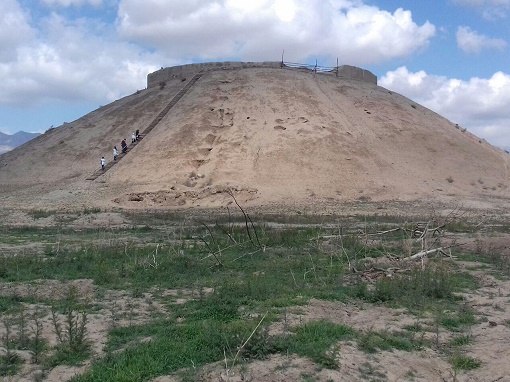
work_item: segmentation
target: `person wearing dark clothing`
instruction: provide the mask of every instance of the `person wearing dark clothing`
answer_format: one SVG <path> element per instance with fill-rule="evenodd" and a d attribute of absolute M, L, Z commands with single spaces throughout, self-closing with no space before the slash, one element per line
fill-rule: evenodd
<path fill-rule="evenodd" d="M 126 139 L 123 139 L 121 143 L 122 153 L 125 153 L 127 150 L 127 146 Z"/>

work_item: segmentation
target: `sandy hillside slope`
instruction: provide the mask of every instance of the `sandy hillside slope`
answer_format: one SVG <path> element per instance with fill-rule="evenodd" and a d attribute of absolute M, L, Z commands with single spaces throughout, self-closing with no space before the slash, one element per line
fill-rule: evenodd
<path fill-rule="evenodd" d="M 137 207 L 222 206 L 230 198 L 225 191 L 232 190 L 239 200 L 249 205 L 332 203 L 361 200 L 383 201 L 396 200 L 400 201 L 449 199 L 454 200 L 503 200 L 509 196 L 509 155 L 485 142 L 454 123 L 400 95 L 368 82 L 294 69 L 247 68 L 247 69 L 207 71 L 146 137 L 115 166 L 93 182 L 84 179 L 99 168 L 99 158 L 103 155 L 111 160 L 111 148 L 136 129 L 143 131 L 189 79 L 174 77 L 163 87 L 151 87 L 101 108 L 76 121 L 55 129 L 19 148 L 0 156 L 0 199 L 2 203 L 63 206 L 86 205 Z"/>

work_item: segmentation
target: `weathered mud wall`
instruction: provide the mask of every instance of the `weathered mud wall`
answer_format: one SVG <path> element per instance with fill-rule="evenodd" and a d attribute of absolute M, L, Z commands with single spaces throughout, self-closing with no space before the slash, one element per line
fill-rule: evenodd
<path fill-rule="evenodd" d="M 340 77 L 356 79 L 372 83 L 377 85 L 377 78 L 374 74 L 367 70 L 357 67 L 348 65 L 338 66 L 338 76 Z"/>
<path fill-rule="evenodd" d="M 162 83 L 177 78 L 187 78 L 201 71 L 226 70 L 248 68 L 282 68 L 290 70 L 302 70 L 304 69 L 289 68 L 279 62 L 216 62 L 189 64 L 185 65 L 163 68 L 155 72 L 148 74 L 147 79 L 147 87 L 149 88 L 158 86 Z M 377 77 L 369 71 L 356 67 L 347 65 L 343 65 L 329 72 L 321 72 L 321 74 L 332 75 L 345 78 L 357 79 L 371 83 L 377 84 Z"/>

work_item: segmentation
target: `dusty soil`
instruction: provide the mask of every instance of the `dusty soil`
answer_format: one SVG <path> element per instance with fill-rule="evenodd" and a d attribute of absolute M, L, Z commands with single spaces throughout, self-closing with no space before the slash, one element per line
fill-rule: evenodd
<path fill-rule="evenodd" d="M 112 148 L 137 129 L 144 130 L 186 82 L 179 78 L 170 79 L 164 88 L 149 88 L 104 106 L 77 120 L 52 130 L 21 147 L 0 156 L 0 201 L 3 206 L 62 210 L 91 208 L 200 208 L 223 207 L 234 202 L 227 191 L 231 191 L 243 206 L 290 210 L 310 208 L 325 212 L 338 211 L 342 203 L 395 202 L 427 202 L 457 204 L 481 210 L 508 207 L 510 155 L 492 146 L 444 118 L 402 96 L 367 82 L 290 69 L 249 68 L 251 69 L 208 71 L 133 149 L 110 170 L 93 181 L 84 180 L 98 169 L 101 155 L 110 161 Z"/>

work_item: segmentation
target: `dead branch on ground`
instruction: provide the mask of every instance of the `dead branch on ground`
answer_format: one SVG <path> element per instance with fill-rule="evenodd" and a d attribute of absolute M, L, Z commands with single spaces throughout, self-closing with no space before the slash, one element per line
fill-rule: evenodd
<path fill-rule="evenodd" d="M 445 247 L 440 247 L 428 250 L 424 250 L 417 253 L 408 257 L 402 259 L 403 261 L 412 260 L 418 260 L 433 254 L 439 254 L 444 256 L 447 257 L 453 258 L 452 254 L 451 253 L 451 248 L 457 247 L 460 246 L 467 244 L 465 243 L 458 243 L 453 245 Z M 445 251 L 448 250 L 448 253 Z"/>

